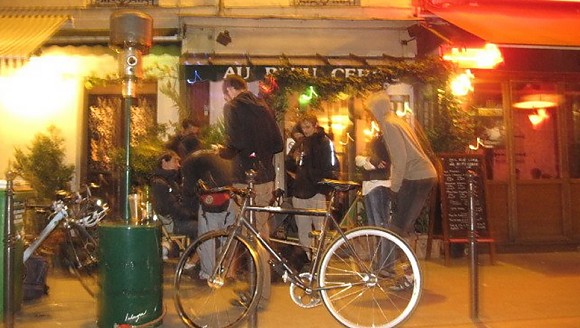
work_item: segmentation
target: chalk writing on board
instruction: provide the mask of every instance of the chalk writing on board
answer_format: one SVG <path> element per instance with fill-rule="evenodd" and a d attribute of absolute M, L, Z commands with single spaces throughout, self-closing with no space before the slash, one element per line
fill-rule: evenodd
<path fill-rule="evenodd" d="M 442 196 L 443 223 L 447 226 L 449 237 L 454 238 L 465 238 L 470 228 L 470 200 L 469 187 L 470 179 L 473 179 L 473 213 L 475 220 L 476 229 L 480 236 L 487 236 L 488 232 L 484 187 L 484 178 L 485 170 L 483 157 L 478 155 L 462 154 L 442 154 L 440 157 L 442 164 L 443 171 L 440 180 L 440 185 Z M 470 172 L 476 173 L 470 176 Z"/>

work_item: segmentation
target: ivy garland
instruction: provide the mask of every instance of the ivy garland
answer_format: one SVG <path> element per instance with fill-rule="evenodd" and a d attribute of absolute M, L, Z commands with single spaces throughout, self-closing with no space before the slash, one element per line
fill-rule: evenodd
<path fill-rule="evenodd" d="M 385 84 L 390 84 L 400 82 L 431 84 L 439 88 L 445 84 L 454 67 L 438 57 L 429 57 L 424 59 L 391 61 L 385 65 L 371 69 L 369 74 L 362 76 L 336 77 L 328 76 L 313 76 L 304 70 L 287 68 L 278 70 L 272 73 L 271 79 L 263 82 L 271 92 L 263 95 L 267 102 L 280 118 L 288 107 L 289 97 L 297 93 L 302 93 L 312 85 L 318 97 L 313 97 L 309 107 L 316 109 L 319 108 L 322 102 L 330 102 L 335 101 L 345 94 L 358 97 L 383 89 Z"/>

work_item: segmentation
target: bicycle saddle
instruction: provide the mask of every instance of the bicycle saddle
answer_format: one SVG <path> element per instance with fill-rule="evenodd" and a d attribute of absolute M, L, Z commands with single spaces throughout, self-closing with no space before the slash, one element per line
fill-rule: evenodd
<path fill-rule="evenodd" d="M 320 184 L 332 187 L 336 190 L 341 191 L 346 191 L 358 188 L 362 187 L 361 186 L 358 182 L 342 180 L 324 179 L 319 182 L 319 184 Z"/>

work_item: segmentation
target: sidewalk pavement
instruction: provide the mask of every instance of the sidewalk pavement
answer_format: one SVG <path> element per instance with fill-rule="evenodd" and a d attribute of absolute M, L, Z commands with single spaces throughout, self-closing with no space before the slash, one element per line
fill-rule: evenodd
<path fill-rule="evenodd" d="M 472 297 L 471 292 L 469 263 L 468 258 L 452 259 L 450 266 L 445 266 L 442 258 L 421 262 L 425 279 L 425 285 L 420 303 L 411 317 L 401 327 L 451 327 L 455 328 L 482 327 L 501 328 L 556 327 L 580 327 L 580 252 L 553 252 L 547 253 L 498 254 L 495 265 L 491 265 L 487 254 L 479 255 L 478 278 L 478 298 Z M 15 328 L 48 327 L 70 327 L 89 328 L 96 327 L 97 310 L 95 301 L 83 290 L 78 281 L 54 267 L 49 273 L 48 283 L 50 288 L 49 295 L 37 301 L 23 304 L 21 311 L 15 316 Z M 340 327 L 322 305 L 313 309 L 301 309 L 290 300 L 287 284 L 275 284 L 272 291 L 272 299 L 268 310 L 258 313 L 258 327 L 274 328 L 291 327 L 311 328 L 324 327 Z M 161 327 L 185 327 L 176 314 L 172 299 L 172 268 L 165 269 L 163 304 L 167 312 Z M 472 300 L 477 300 L 477 307 L 472 306 Z"/>

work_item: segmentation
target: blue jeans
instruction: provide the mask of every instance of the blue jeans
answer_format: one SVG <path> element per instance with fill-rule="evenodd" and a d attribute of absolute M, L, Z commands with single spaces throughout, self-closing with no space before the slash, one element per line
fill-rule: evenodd
<path fill-rule="evenodd" d="M 391 203 L 387 187 L 379 186 L 374 188 L 364 196 L 364 200 L 365 210 L 369 226 L 375 226 L 383 228 L 387 228 L 390 220 L 390 208 Z M 387 255 L 392 247 L 387 243 L 382 243 L 378 246 L 379 252 L 374 269 L 379 269 L 379 270 L 385 266 Z"/>
<path fill-rule="evenodd" d="M 389 221 L 390 215 L 390 200 L 388 191 L 388 187 L 380 186 L 374 188 L 368 193 L 364 197 L 364 201 L 365 209 L 368 221 L 368 225 L 372 226 L 376 226 L 386 228 Z"/>
<path fill-rule="evenodd" d="M 215 231 L 220 229 L 224 229 L 232 224 L 235 220 L 234 213 L 233 214 L 235 204 L 233 200 L 231 200 L 228 208 L 225 212 L 217 213 L 204 212 L 200 205 L 198 219 L 198 230 L 200 235 L 210 231 Z M 201 245 L 198 250 L 200 258 L 201 269 L 199 278 L 204 279 L 208 278 L 215 265 L 216 258 L 214 241 L 212 240 Z"/>

